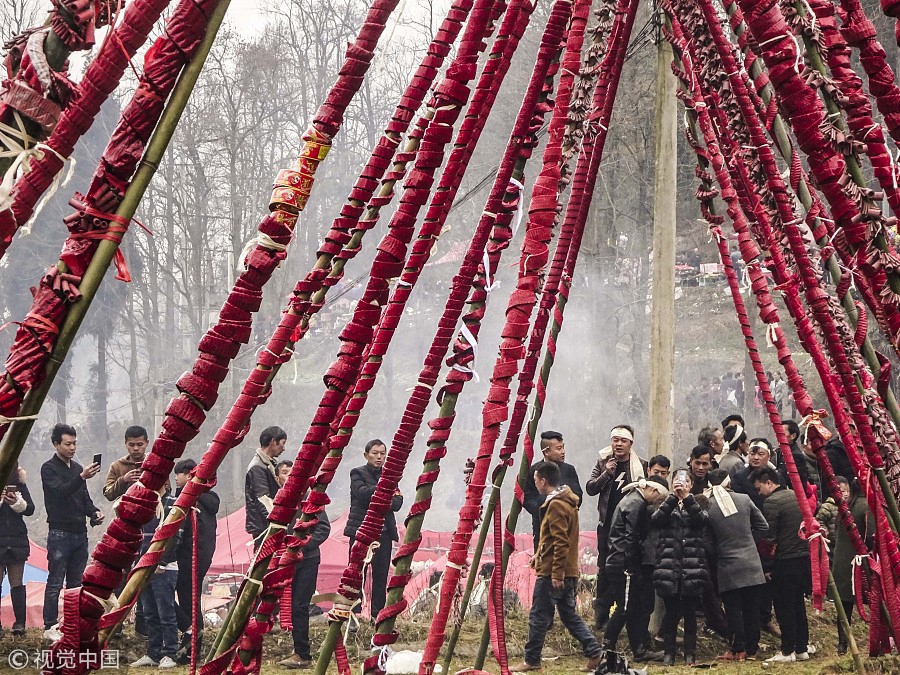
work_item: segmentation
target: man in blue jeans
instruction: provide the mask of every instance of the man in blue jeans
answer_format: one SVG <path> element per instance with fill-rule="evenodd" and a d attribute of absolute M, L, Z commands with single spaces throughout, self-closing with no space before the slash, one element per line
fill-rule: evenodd
<path fill-rule="evenodd" d="M 178 576 L 178 566 L 177 559 L 182 533 L 180 529 L 169 544 L 148 584 L 140 594 L 139 600 L 145 621 L 148 635 L 148 647 L 147 654 L 131 664 L 131 667 L 158 667 L 162 670 L 177 667 L 175 657 L 179 647 L 179 638 L 176 605 L 176 588 Z M 158 504 L 156 516 L 143 527 L 143 541 L 141 549 L 141 555 L 147 552 L 160 522 L 164 521 L 176 499 L 173 494 L 169 492 L 162 495 Z"/>
<path fill-rule="evenodd" d="M 75 429 L 68 425 L 56 424 L 51 433 L 51 441 L 56 452 L 40 469 L 49 529 L 47 542 L 48 574 L 43 605 L 44 637 L 55 642 L 62 636 L 57 627 L 59 597 L 64 581 L 67 589 L 80 587 L 82 576 L 88 560 L 88 543 L 85 519 L 90 519 L 91 526 L 97 526 L 103 522 L 104 517 L 91 500 L 86 481 L 98 474 L 101 465 L 93 463 L 84 468 L 74 460 L 77 443 L 77 435 Z"/>
<path fill-rule="evenodd" d="M 557 610 L 562 623 L 574 638 L 580 642 L 583 653 L 588 660 L 582 671 L 594 672 L 601 662 L 601 647 L 591 631 L 576 611 L 576 583 L 579 576 L 579 497 L 567 486 L 560 487 L 560 469 L 553 461 L 544 461 L 534 467 L 534 483 L 543 499 L 538 550 L 532 562 L 537 574 L 529 620 L 529 634 L 525 649 L 525 662 L 512 668 L 510 672 L 524 672 L 541 669 L 541 655 L 546 633 Z"/>

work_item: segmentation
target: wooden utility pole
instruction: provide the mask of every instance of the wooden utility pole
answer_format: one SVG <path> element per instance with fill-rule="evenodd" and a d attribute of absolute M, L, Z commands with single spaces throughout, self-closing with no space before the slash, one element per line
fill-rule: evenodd
<path fill-rule="evenodd" d="M 653 237 L 650 372 L 649 437 L 648 457 L 660 454 L 672 458 L 674 441 L 674 333 L 676 194 L 677 153 L 675 79 L 670 69 L 673 57 L 671 47 L 666 41 L 658 38 L 655 131 L 655 160 L 653 218 Z"/>

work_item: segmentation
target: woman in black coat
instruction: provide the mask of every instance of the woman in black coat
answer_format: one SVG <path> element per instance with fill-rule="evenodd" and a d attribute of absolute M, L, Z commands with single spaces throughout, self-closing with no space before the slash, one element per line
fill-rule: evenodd
<path fill-rule="evenodd" d="M 674 665 L 676 629 L 680 620 L 684 618 L 684 655 L 687 664 L 693 664 L 696 647 L 696 613 L 705 587 L 709 582 L 709 574 L 706 562 L 706 548 L 705 533 L 707 521 L 707 513 L 690 493 L 692 482 L 688 471 L 677 471 L 674 477 L 673 491 L 651 516 L 651 527 L 658 531 L 656 566 L 653 573 L 654 588 L 665 604 L 665 612 L 660 631 L 664 643 L 665 665 Z"/>
<path fill-rule="evenodd" d="M 3 487 L 3 495 L 0 501 L 0 583 L 7 574 L 11 589 L 10 594 L 15 618 L 12 630 L 13 635 L 24 636 L 26 615 L 26 593 L 23 581 L 25 564 L 30 554 L 30 543 L 24 517 L 32 515 L 36 509 L 25 481 L 25 471 L 17 467 L 7 485 Z"/>

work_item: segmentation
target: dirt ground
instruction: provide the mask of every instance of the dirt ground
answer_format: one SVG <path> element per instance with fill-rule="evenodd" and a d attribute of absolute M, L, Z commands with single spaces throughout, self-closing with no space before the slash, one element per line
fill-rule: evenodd
<path fill-rule="evenodd" d="M 701 666 L 714 669 L 720 675 L 779 672 L 801 675 L 849 673 L 854 671 L 851 656 L 837 657 L 836 652 L 836 635 L 833 628 L 834 612 L 829 602 L 821 615 L 810 614 L 811 641 L 817 646 L 817 652 L 808 662 L 770 666 L 759 661 L 736 664 L 717 663 L 714 657 L 724 651 L 724 645 L 715 639 L 701 634 L 698 645 L 698 660 Z M 575 644 L 557 621 L 548 636 L 544 652 L 543 672 L 550 675 L 578 672 L 584 661 Z M 32 665 L 20 670 L 13 669 L 8 662 L 10 653 L 18 649 L 33 654 L 46 646 L 38 629 L 30 629 L 24 639 L 14 639 L 7 633 L 0 642 L 0 673 L 37 672 Z M 266 638 L 263 673 L 272 674 L 295 672 L 277 666 L 277 662 L 292 652 L 291 635 L 277 631 Z M 471 665 L 480 640 L 480 622 L 466 621 L 450 671 L 455 672 Z M 527 616 L 519 612 L 511 612 L 507 617 L 508 649 L 510 664 L 520 662 L 527 633 Z M 427 634 L 427 621 L 401 621 L 398 649 L 421 649 Z M 372 628 L 364 624 L 358 633 L 350 635 L 347 646 L 352 664 L 359 664 L 367 654 Z M 120 643 L 120 670 L 126 672 L 129 659 L 143 655 L 143 645 L 131 628 L 127 628 Z M 865 658 L 866 670 L 871 673 L 900 673 L 900 657 Z M 658 664 L 632 664 L 639 668 L 647 668 L 648 673 L 688 673 L 697 671 L 686 666 L 664 667 Z M 861 652 L 867 655 L 866 626 L 858 621 L 853 629 Z M 765 659 L 777 650 L 777 640 L 764 633 L 761 655 Z M 317 622 L 310 627 L 314 651 L 326 632 L 325 623 Z M 485 669 L 499 674 L 496 662 L 490 659 Z M 177 675 L 188 675 L 189 669 L 185 667 L 167 671 Z M 135 672 L 157 672 L 156 669 L 134 669 Z M 623 634 L 618 645 L 623 649 L 626 641 Z M 337 673 L 333 663 L 328 673 Z"/>

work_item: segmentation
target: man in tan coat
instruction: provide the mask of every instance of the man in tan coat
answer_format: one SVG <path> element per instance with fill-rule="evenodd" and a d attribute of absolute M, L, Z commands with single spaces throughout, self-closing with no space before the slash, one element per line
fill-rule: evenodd
<path fill-rule="evenodd" d="M 127 428 L 125 434 L 125 447 L 127 452 L 126 456 L 115 461 L 110 465 L 103 491 L 104 497 L 110 501 L 114 501 L 124 495 L 128 488 L 140 478 L 141 471 L 140 467 L 145 457 L 146 450 L 148 446 L 148 436 L 146 428 L 134 425 Z"/>
<path fill-rule="evenodd" d="M 579 575 L 579 533 L 578 498 L 567 485 L 560 488 L 560 469 L 554 462 L 541 462 L 534 469 L 534 482 L 544 501 L 541 510 L 540 544 L 532 563 L 537 575 L 529 621 L 529 636 L 525 648 L 525 659 L 523 663 L 512 668 L 511 672 L 525 672 L 541 669 L 541 655 L 546 633 L 551 624 L 555 611 L 559 612 L 560 620 L 574 638 L 580 642 L 584 654 L 588 660 L 583 672 L 594 672 L 601 662 L 601 648 L 595 637 L 576 611 L 576 586 Z"/>

